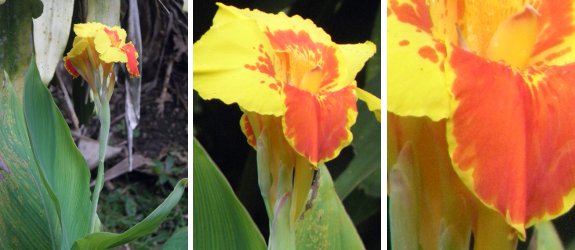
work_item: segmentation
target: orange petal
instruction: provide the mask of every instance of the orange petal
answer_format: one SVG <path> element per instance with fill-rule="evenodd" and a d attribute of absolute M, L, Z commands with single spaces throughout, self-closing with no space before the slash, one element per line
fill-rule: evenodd
<path fill-rule="evenodd" d="M 132 42 L 130 42 L 126 44 L 120 49 L 126 54 L 127 58 L 127 62 L 126 67 L 132 78 L 133 77 L 140 77 L 140 74 L 138 68 L 138 60 L 137 62 L 138 55 Z"/>
<path fill-rule="evenodd" d="M 241 115 L 240 122 L 240 126 L 242 131 L 246 137 L 248 144 L 252 146 L 255 149 L 257 149 L 256 138 L 251 125 L 248 118 L 246 114 L 245 113 Z"/>
<path fill-rule="evenodd" d="M 64 59 L 64 64 L 65 68 L 73 78 L 77 78 L 79 75 L 79 74 L 76 69 L 72 64 L 70 60 L 66 57 Z"/>
<path fill-rule="evenodd" d="M 284 90 L 286 96 L 285 103 L 287 109 L 284 117 L 282 118 L 284 133 L 289 143 L 299 154 L 305 156 L 313 165 L 333 159 L 338 155 L 342 148 L 348 145 L 352 139 L 352 135 L 349 129 L 355 121 L 357 115 L 356 106 L 356 97 L 353 91 L 355 87 L 350 86 L 334 92 L 330 92 L 316 96 L 304 91 L 290 85 L 285 85 Z"/>
<path fill-rule="evenodd" d="M 554 218 L 568 211 L 575 202 L 575 167 L 573 163 L 575 156 L 575 114 L 575 89 L 572 84 L 575 77 L 575 64 L 558 67 L 548 67 L 537 70 L 530 67 L 522 76 L 503 64 L 488 61 L 456 47 L 449 62 L 455 74 L 452 91 L 455 99 L 453 116 L 448 123 L 448 139 L 452 159 L 456 170 L 464 182 L 484 203 L 493 208 L 506 217 L 507 222 L 519 232 L 521 237 L 525 237 L 525 227 L 540 221 Z"/>

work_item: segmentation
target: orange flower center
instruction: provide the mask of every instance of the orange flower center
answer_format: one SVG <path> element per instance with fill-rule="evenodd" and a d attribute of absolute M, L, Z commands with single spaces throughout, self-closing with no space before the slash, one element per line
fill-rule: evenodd
<path fill-rule="evenodd" d="M 281 89 L 284 83 L 305 91 L 314 95 L 323 91 L 328 91 L 330 86 L 338 75 L 338 62 L 335 53 L 335 48 L 319 43 L 312 41 L 308 33 L 300 30 L 297 34 L 292 30 L 281 30 L 273 32 L 268 31 L 266 34 L 275 53 L 275 57 L 273 57 L 264 50 L 261 44 L 258 49 L 260 55 L 256 63 L 243 65 L 246 69 L 260 72 L 276 79 L 279 82 L 270 84 L 269 87 L 275 90 Z"/>
<path fill-rule="evenodd" d="M 335 54 L 335 48 L 327 46 L 323 44 L 314 42 L 309 35 L 309 34 L 303 31 L 296 33 L 292 30 L 280 30 L 272 33 L 266 32 L 271 44 L 275 51 L 280 61 L 275 67 L 277 72 L 282 72 L 283 74 L 278 76 L 284 79 L 277 79 L 297 88 L 316 95 L 325 86 L 333 82 L 338 75 L 337 68 L 338 63 Z"/>

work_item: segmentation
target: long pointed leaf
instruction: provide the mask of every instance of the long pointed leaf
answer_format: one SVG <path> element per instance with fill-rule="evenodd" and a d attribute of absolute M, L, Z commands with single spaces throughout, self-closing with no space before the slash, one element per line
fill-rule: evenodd
<path fill-rule="evenodd" d="M 88 223 L 90 211 L 90 205 L 89 174 L 86 162 L 74 143 L 68 126 L 59 110 L 55 104 L 49 91 L 42 83 L 34 60 L 32 60 L 27 74 L 24 95 L 24 113 L 33 153 L 45 179 L 56 197 L 57 205 L 60 210 L 60 219 L 62 227 L 62 249 L 69 249 L 75 240 L 89 233 Z"/>
<path fill-rule="evenodd" d="M 194 139 L 193 150 L 193 173 L 194 225 L 193 232 L 194 244 L 193 249 L 252 249 L 257 250 L 266 248 L 264 239 L 258 230 L 255 224 L 245 209 L 234 194 L 233 191 L 223 175 L 209 157 L 198 141 Z"/>
<path fill-rule="evenodd" d="M 22 105 L 7 77 L 0 87 L 0 199 L 0 249 L 58 249 L 60 245 L 60 226 L 54 204 L 51 199 L 38 174 L 38 168 L 34 159 L 27 133 Z"/>
<path fill-rule="evenodd" d="M 138 238 L 152 233 L 166 218 L 174 207 L 176 206 L 183 194 L 187 185 L 188 179 L 182 179 L 177 183 L 172 192 L 164 201 L 161 205 L 160 205 L 149 215 L 145 219 L 123 233 L 119 234 L 106 232 L 99 232 L 91 234 L 79 240 L 74 244 L 73 249 L 82 250 L 97 250 L 106 249 L 124 244 Z"/>

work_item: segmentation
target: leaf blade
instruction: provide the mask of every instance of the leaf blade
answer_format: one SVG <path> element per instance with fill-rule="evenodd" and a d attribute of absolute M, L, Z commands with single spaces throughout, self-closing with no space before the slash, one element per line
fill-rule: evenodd
<path fill-rule="evenodd" d="M 88 223 L 90 212 L 90 198 L 89 182 L 90 176 L 86 162 L 74 143 L 68 126 L 58 108 L 55 104 L 49 91 L 41 82 L 39 72 L 33 59 L 26 75 L 26 82 L 24 92 L 24 115 L 33 153 L 42 175 L 55 196 L 56 205 L 59 209 L 60 219 L 62 226 L 62 249 L 69 249 L 75 240 L 89 233 Z"/>
<path fill-rule="evenodd" d="M 325 165 L 321 164 L 319 171 L 319 182 L 317 191 L 317 195 L 313 201 L 310 209 L 304 212 L 303 219 L 300 219 L 296 225 L 296 233 L 297 249 L 365 249 L 362 241 L 358 234 L 339 197 L 335 190 L 331 176 Z"/>
<path fill-rule="evenodd" d="M 37 172 L 38 168 L 34 159 L 27 133 L 22 106 L 6 74 L 6 80 L 0 88 L 0 139 L 0 160 L 3 164 L 0 173 L 0 219 L 0 249 L 58 249 L 61 235 L 59 235 L 60 227 L 55 207 Z"/>
<path fill-rule="evenodd" d="M 247 212 L 234 194 L 229 184 L 223 175 L 216 166 L 196 139 L 194 139 L 193 165 L 194 189 L 194 236 L 194 249 L 266 249 L 265 241 Z"/>

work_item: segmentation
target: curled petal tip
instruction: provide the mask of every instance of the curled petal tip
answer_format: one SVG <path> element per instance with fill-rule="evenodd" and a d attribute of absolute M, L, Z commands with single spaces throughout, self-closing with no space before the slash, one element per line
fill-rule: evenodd
<path fill-rule="evenodd" d="M 65 68 L 73 78 L 77 78 L 79 75 L 79 74 L 69 59 L 65 57 L 64 60 L 64 64 Z"/>
<path fill-rule="evenodd" d="M 126 54 L 127 58 L 127 62 L 126 66 L 132 78 L 133 77 L 140 77 L 140 74 L 138 68 L 138 63 L 137 59 L 138 55 L 133 44 L 130 41 L 129 43 L 125 45 L 122 47 L 122 51 Z"/>

